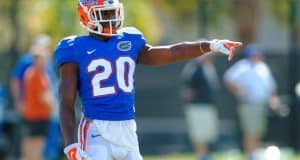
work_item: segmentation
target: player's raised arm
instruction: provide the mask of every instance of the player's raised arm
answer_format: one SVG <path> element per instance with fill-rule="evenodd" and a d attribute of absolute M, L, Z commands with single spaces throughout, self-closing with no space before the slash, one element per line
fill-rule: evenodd
<path fill-rule="evenodd" d="M 234 56 L 236 47 L 242 46 L 242 42 L 235 42 L 227 40 L 213 40 L 211 41 L 186 42 L 184 42 L 166 46 L 153 46 L 147 45 L 142 49 L 140 54 L 138 58 L 138 63 L 146 65 L 155 66 L 163 65 L 171 63 L 182 60 L 187 60 L 203 55 L 208 52 L 220 52 L 224 54 L 228 55 L 228 60 L 231 60 Z"/>
<path fill-rule="evenodd" d="M 62 132 L 65 142 L 66 146 L 74 143 L 78 141 L 74 135 L 74 134 L 77 130 L 75 116 L 75 112 L 74 105 L 76 97 L 78 79 L 77 81 L 77 65 L 74 63 L 67 63 L 60 66 L 60 72 L 61 78 L 59 88 L 59 95 L 60 99 L 59 106 L 60 123 Z"/>

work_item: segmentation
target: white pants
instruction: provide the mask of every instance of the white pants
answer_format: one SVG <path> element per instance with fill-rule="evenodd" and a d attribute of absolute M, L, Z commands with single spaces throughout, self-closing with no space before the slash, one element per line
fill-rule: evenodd
<path fill-rule="evenodd" d="M 79 125 L 78 132 L 78 140 L 80 143 L 82 148 L 92 160 L 142 160 L 139 150 L 138 141 L 136 133 L 136 125 L 135 120 L 121 121 L 104 121 L 96 120 L 90 121 L 82 118 Z"/>

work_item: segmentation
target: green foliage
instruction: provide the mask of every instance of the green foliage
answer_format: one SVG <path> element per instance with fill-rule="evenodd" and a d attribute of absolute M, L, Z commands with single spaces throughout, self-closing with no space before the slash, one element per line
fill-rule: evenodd
<path fill-rule="evenodd" d="M 76 33 L 79 25 L 77 17 L 76 8 L 76 3 L 72 1 L 63 1 L 57 0 L 45 1 L 31 0 L 31 3 L 27 1 L 21 4 L 23 9 L 20 14 L 20 19 L 22 23 L 25 28 L 23 29 L 27 31 L 28 35 L 23 35 L 26 37 L 32 37 L 40 33 L 46 33 L 52 36 L 55 42 L 63 37 L 72 34 Z"/>
<path fill-rule="evenodd" d="M 3 52 L 9 44 L 12 36 L 16 31 L 12 30 L 11 16 L 17 13 L 15 13 L 10 10 L 13 3 L 19 2 L 17 19 L 19 18 L 18 27 L 20 34 L 18 45 L 24 51 L 29 42 L 28 39 L 30 39 L 37 34 L 42 33 L 47 33 L 51 35 L 56 42 L 63 37 L 71 34 L 86 33 L 85 30 L 80 28 L 77 12 L 77 0 L 68 0 L 64 1 L 60 0 L 2 0 L 0 3 L 0 35 L 5 38 L 0 39 L 0 43 L 5 45 L 0 45 L 0 52 Z M 162 36 L 163 29 L 166 24 L 160 21 L 160 14 L 162 14 L 166 17 L 170 18 L 170 21 L 179 26 L 184 24 L 197 23 L 191 20 L 198 19 L 200 14 L 205 14 L 206 20 L 199 23 L 205 23 L 205 27 L 211 27 L 218 26 L 221 19 L 228 18 L 231 13 L 235 14 L 235 8 L 233 8 L 234 0 L 150 0 L 131 0 L 124 2 L 125 8 L 125 26 L 135 26 L 143 32 L 150 43 L 157 42 Z M 289 1 L 285 0 L 269 0 L 269 6 L 273 14 L 281 25 L 288 25 Z"/>
<path fill-rule="evenodd" d="M 24 51 L 30 43 L 29 39 L 40 33 L 46 33 L 52 36 L 55 42 L 58 42 L 62 38 L 69 35 L 86 33 L 86 31 L 80 27 L 79 20 L 77 13 L 77 0 L 66 0 L 68 1 L 54 0 L 49 1 L 43 0 L 19 0 L 19 14 L 15 15 L 19 18 L 18 26 L 20 33 L 19 42 L 18 46 Z M 159 23 L 150 2 L 146 0 L 132 0 L 125 3 L 125 12 L 126 18 L 125 22 L 127 26 L 135 26 L 143 31 L 149 42 L 155 42 L 160 39 L 161 31 L 158 27 L 152 27 L 155 26 L 159 26 Z M 0 32 L 7 37 L 5 42 L 0 41 L 1 44 L 8 44 L 3 46 L 9 46 L 8 41 L 15 31 L 10 30 L 10 15 L 15 13 L 10 13 L 10 7 L 13 1 L 0 1 L 0 19 L 1 17 L 0 25 L 5 27 L 0 27 Z M 0 47 L 0 52 L 8 48 Z"/>
<path fill-rule="evenodd" d="M 4 0 L 2 1 L 0 1 L 0 17 L 3 17 L 8 15 L 9 13 L 10 1 Z"/>
<path fill-rule="evenodd" d="M 154 43 L 158 41 L 160 38 L 161 34 L 161 30 L 157 15 L 156 16 L 155 11 L 149 0 L 131 0 L 124 3 L 125 17 L 125 26 L 134 26 L 141 30 L 144 34 L 144 35 L 150 43 Z"/>
<path fill-rule="evenodd" d="M 269 0 L 269 5 L 273 15 L 276 19 L 279 24 L 283 26 L 287 27 L 289 23 L 289 19 L 290 5 L 290 1 L 288 0 Z"/>
<path fill-rule="evenodd" d="M 176 19 L 182 22 L 183 21 L 187 20 L 192 17 L 199 16 L 199 14 L 205 14 L 207 17 L 207 22 L 209 26 L 217 25 L 215 24 L 221 19 L 228 15 L 231 4 L 232 4 L 232 0 L 191 0 L 187 1 L 181 0 L 153 0 L 157 7 L 158 7 L 167 12 L 171 13 L 171 15 L 175 16 Z"/>
<path fill-rule="evenodd" d="M 0 53 L 5 50 L 6 50 L 10 43 L 11 39 L 10 36 L 11 38 L 10 32 L 11 34 L 10 25 L 10 20 L 11 19 L 7 18 L 8 14 L 5 10 L 9 10 L 8 9 L 0 4 L 1 8 L 0 6 L 0 33 L 1 37 L 0 42 Z"/>
<path fill-rule="evenodd" d="M 234 11 L 233 7 L 232 9 L 232 5 L 233 1 L 231 0 L 221 0 L 223 1 L 217 0 L 201 0 L 207 3 L 206 8 L 207 6 L 207 14 L 209 18 L 208 19 L 209 26 L 213 26 L 217 24 L 220 20 L 225 18 L 226 17 L 230 15 L 230 12 Z"/>
<path fill-rule="evenodd" d="M 63 37 L 74 34 L 86 33 L 86 31 L 80 27 L 79 20 L 77 13 L 77 1 L 69 1 L 53 0 L 51 1 L 39 1 L 34 3 L 37 9 L 28 11 L 28 13 L 24 13 L 23 15 L 31 17 L 30 19 L 32 19 L 30 23 L 24 22 L 27 26 L 29 31 L 32 36 L 38 32 L 42 32 L 50 34 L 56 42 Z M 133 0 L 125 4 L 126 25 L 133 25 L 139 28 L 144 32 L 146 37 L 151 41 L 157 41 L 159 38 L 159 31 L 151 26 L 158 26 L 157 21 L 155 17 L 151 8 L 149 10 L 149 1 Z M 21 18 L 26 20 L 26 17 Z M 29 6 L 26 7 L 29 8 Z M 143 12 L 140 11 L 143 10 Z"/>

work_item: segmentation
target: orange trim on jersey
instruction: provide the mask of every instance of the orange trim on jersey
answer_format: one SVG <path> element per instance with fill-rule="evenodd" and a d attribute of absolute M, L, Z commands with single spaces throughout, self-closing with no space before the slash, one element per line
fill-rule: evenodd
<path fill-rule="evenodd" d="M 86 121 L 87 122 L 85 127 L 84 130 L 84 140 L 83 147 L 83 151 L 86 151 L 87 145 L 88 133 L 90 125 L 90 122 Z"/>
<path fill-rule="evenodd" d="M 82 132 L 83 125 L 84 121 L 83 123 L 84 119 L 82 117 L 79 124 L 78 132 L 78 136 L 80 147 L 83 148 L 82 143 L 83 145 L 83 141 Z"/>
<path fill-rule="evenodd" d="M 90 122 L 89 122 L 83 118 L 82 117 L 79 127 L 79 134 L 80 148 L 84 151 L 86 151 L 87 145 L 88 133 L 90 126 Z"/>

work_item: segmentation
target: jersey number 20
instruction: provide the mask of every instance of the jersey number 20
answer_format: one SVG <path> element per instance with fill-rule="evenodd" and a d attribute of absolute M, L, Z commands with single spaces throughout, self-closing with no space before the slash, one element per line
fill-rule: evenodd
<path fill-rule="evenodd" d="M 117 81 L 117 86 L 123 91 L 127 93 L 133 92 L 132 91 L 134 87 L 134 81 L 133 77 L 135 69 L 135 61 L 129 57 L 119 57 L 115 62 L 114 64 L 107 60 L 102 58 L 98 59 L 92 60 L 88 66 L 88 72 L 90 73 L 97 72 L 97 67 L 102 67 L 103 69 L 101 73 L 96 73 L 93 77 L 91 82 L 93 91 L 93 96 L 95 97 L 100 96 L 111 95 L 116 93 L 116 90 L 115 85 L 107 86 L 105 86 L 101 85 L 101 81 L 102 82 L 109 79 L 113 74 L 114 70 L 113 69 L 113 65 L 115 65 L 115 69 Z M 128 67 L 128 70 L 125 69 Z M 126 82 L 127 79 L 127 84 Z"/>

